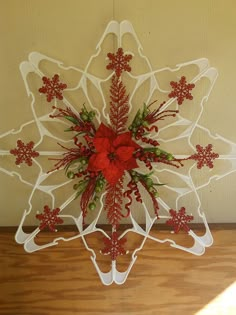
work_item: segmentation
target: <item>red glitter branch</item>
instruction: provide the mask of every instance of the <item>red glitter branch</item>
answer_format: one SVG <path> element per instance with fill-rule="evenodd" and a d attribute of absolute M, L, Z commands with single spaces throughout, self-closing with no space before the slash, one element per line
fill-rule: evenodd
<path fill-rule="evenodd" d="M 74 148 L 67 148 L 59 143 L 57 144 L 68 152 L 63 153 L 63 158 L 58 159 L 56 158 L 50 158 L 50 160 L 53 160 L 58 161 L 55 165 L 54 169 L 48 171 L 48 173 L 54 171 L 54 170 L 58 170 L 63 167 L 66 167 L 68 170 L 68 168 L 73 161 L 81 159 L 86 161 L 92 154 L 93 153 L 91 148 L 94 148 L 92 147 L 87 147 L 80 142 L 78 142 L 78 138 L 76 136 L 74 139 L 74 144 L 77 146 Z"/>
<path fill-rule="evenodd" d="M 74 113 L 70 107 L 66 107 L 66 109 L 55 107 L 57 106 L 52 106 L 52 109 L 54 109 L 58 110 L 58 113 L 51 115 L 48 116 L 51 118 L 59 118 L 63 117 L 63 118 L 67 116 L 68 117 L 72 117 L 77 124 L 78 122 L 79 124 L 80 120 L 79 116 L 75 113 Z"/>
<path fill-rule="evenodd" d="M 121 218 L 126 217 L 129 215 L 129 211 L 125 216 L 122 212 L 123 196 L 123 191 L 122 193 L 123 187 L 123 178 L 122 178 L 114 185 L 107 184 L 107 188 L 106 189 L 107 193 L 105 197 L 105 210 L 107 213 L 107 217 L 108 221 L 113 227 L 117 227 L 119 225 Z"/>
<path fill-rule="evenodd" d="M 153 131 L 157 132 L 158 130 L 157 126 L 153 126 L 150 128 L 141 126 L 139 127 L 138 127 L 136 132 L 135 137 L 136 140 L 140 140 L 145 143 L 148 144 L 155 146 L 159 145 L 159 143 L 157 141 L 150 138 L 144 136 L 145 133 Z"/>
<path fill-rule="evenodd" d="M 154 211 L 157 218 L 159 218 L 158 213 L 159 209 L 159 205 L 155 195 L 153 191 L 149 189 L 148 185 L 147 184 L 144 180 L 140 180 L 140 182 L 147 192 L 151 198 L 154 208 Z"/>
<path fill-rule="evenodd" d="M 178 110 L 167 110 L 161 111 L 162 107 L 164 106 L 165 102 L 161 103 L 157 109 L 153 111 L 150 110 L 151 105 L 155 103 L 157 101 L 153 101 L 148 107 L 144 103 L 143 110 L 139 109 L 135 117 L 134 118 L 132 123 L 129 128 L 136 140 L 140 140 L 145 143 L 151 144 L 151 145 L 155 146 L 159 145 L 157 141 L 145 136 L 146 134 L 151 132 L 153 131 L 157 133 L 158 132 L 158 128 L 155 124 L 154 126 L 153 124 L 167 117 L 175 117 L 178 112 Z"/>
<path fill-rule="evenodd" d="M 140 192 L 138 187 L 138 183 L 140 183 L 144 188 L 147 192 L 151 198 L 153 205 L 155 214 L 158 219 L 158 214 L 159 206 L 156 198 L 158 197 L 158 193 L 155 187 L 156 186 L 160 186 L 163 184 L 155 183 L 154 183 L 151 177 L 152 173 L 148 174 L 142 174 L 133 170 L 129 172 L 131 179 L 127 186 L 129 190 L 125 190 L 124 197 L 127 197 L 129 201 L 125 204 L 125 207 L 130 214 L 130 207 L 132 203 L 132 194 L 136 195 L 135 196 L 136 201 L 142 203 L 142 200 Z"/>
<path fill-rule="evenodd" d="M 129 97 L 126 93 L 126 89 L 122 82 L 118 76 L 113 75 L 112 79 L 112 83 L 110 89 L 110 100 L 111 98 L 110 107 L 110 117 L 111 125 L 115 133 L 119 134 L 125 131 L 125 126 L 128 119 L 128 114 L 129 108 L 128 103 Z"/>
<path fill-rule="evenodd" d="M 83 109 L 81 113 L 78 115 L 72 111 L 72 109 L 68 107 L 65 108 L 67 109 L 59 108 L 52 106 L 53 109 L 57 109 L 58 113 L 48 116 L 51 118 L 64 118 L 74 124 L 68 129 L 65 131 L 74 131 L 80 134 L 94 135 L 96 131 L 96 129 L 92 121 L 93 117 L 94 114 L 90 114 L 94 112 L 89 112 L 85 109 L 85 110 Z M 83 112 L 86 110 L 86 114 Z"/>
<path fill-rule="evenodd" d="M 161 163 L 173 166 L 177 168 L 181 166 L 183 166 L 182 162 L 184 159 L 177 159 L 171 154 L 158 148 L 143 148 L 145 149 L 141 149 L 137 150 L 134 154 L 134 157 L 145 163 L 146 167 L 150 170 L 152 170 L 153 166 L 152 165 L 153 162 L 157 163 Z M 185 159 L 185 160 L 189 159 L 190 158 Z"/>
<path fill-rule="evenodd" d="M 134 193 L 136 201 L 142 203 L 142 200 L 141 195 L 139 191 L 137 183 L 132 179 L 131 180 L 127 185 L 127 186 L 129 189 L 124 192 L 124 197 L 127 197 L 129 200 L 125 205 L 127 212 L 128 213 L 130 214 L 130 207 L 132 204 L 132 194 Z"/>
<path fill-rule="evenodd" d="M 83 221 L 83 225 L 85 224 L 85 220 L 87 213 L 87 208 L 89 203 L 91 199 L 94 194 L 96 185 L 96 181 L 98 179 L 95 177 L 91 177 L 93 178 L 90 178 L 86 187 L 82 193 L 80 201 L 81 210 L 82 210 Z"/>
<path fill-rule="evenodd" d="M 165 110 L 161 112 L 160 111 L 162 107 L 166 104 L 165 100 L 163 103 L 161 103 L 157 109 L 151 112 L 150 110 L 149 110 L 148 114 L 144 117 L 144 121 L 148 122 L 148 124 L 152 124 L 158 122 L 156 121 L 162 120 L 167 117 L 175 117 L 176 115 L 179 111 L 177 110 Z M 150 109 L 151 104 L 152 105 L 157 101 L 153 101 L 147 108 L 148 109 Z"/>

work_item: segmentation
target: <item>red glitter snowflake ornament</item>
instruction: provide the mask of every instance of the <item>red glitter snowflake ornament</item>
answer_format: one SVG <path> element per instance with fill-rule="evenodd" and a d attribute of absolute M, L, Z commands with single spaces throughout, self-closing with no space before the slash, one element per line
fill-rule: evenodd
<path fill-rule="evenodd" d="M 34 144 L 33 140 L 26 144 L 20 140 L 18 140 L 17 143 L 17 148 L 10 150 L 10 153 L 17 157 L 15 163 L 17 165 L 22 164 L 20 163 L 25 163 L 29 166 L 32 166 L 32 158 L 38 157 L 39 155 L 39 153 L 33 150 Z"/>
<path fill-rule="evenodd" d="M 190 230 L 188 223 L 194 219 L 195 218 L 191 215 L 186 215 L 185 213 L 185 209 L 186 208 L 182 207 L 181 208 L 178 212 L 172 209 L 169 210 L 169 212 L 172 218 L 167 221 L 166 224 L 170 226 L 174 227 L 174 232 L 177 233 L 182 229 L 183 230 L 186 232 L 189 232 Z"/>
<path fill-rule="evenodd" d="M 106 238 L 102 239 L 104 240 L 105 248 L 100 252 L 105 255 L 110 255 L 113 262 L 117 257 L 121 255 L 125 255 L 127 253 L 123 246 L 126 242 L 126 239 L 124 238 L 119 239 L 118 234 L 117 232 L 113 232 L 111 238 L 112 239 L 104 237 Z"/>
<path fill-rule="evenodd" d="M 60 100 L 64 99 L 63 98 L 62 91 L 68 86 L 65 84 L 60 82 L 59 79 L 59 75 L 57 74 L 55 74 L 52 79 L 45 77 L 42 78 L 44 84 L 39 90 L 40 93 L 46 94 L 48 103 L 49 102 L 55 98 L 53 97 L 55 97 Z"/>
<path fill-rule="evenodd" d="M 204 149 L 201 145 L 196 145 L 197 153 L 196 153 L 189 158 L 198 161 L 197 164 L 197 168 L 200 169 L 205 165 L 209 167 L 209 168 L 213 168 L 214 167 L 213 162 L 213 160 L 219 157 L 219 154 L 217 153 L 212 152 L 212 144 L 208 144 Z"/>
<path fill-rule="evenodd" d="M 180 105 L 183 103 L 184 99 L 187 99 L 192 100 L 193 98 L 192 94 L 190 92 L 195 86 L 195 84 L 191 84 L 187 83 L 186 79 L 183 75 L 179 81 L 180 82 L 177 82 L 171 81 L 170 84 L 173 89 L 174 89 L 168 96 L 171 98 L 177 98 L 178 105 Z"/>
<path fill-rule="evenodd" d="M 55 225 L 64 223 L 62 219 L 58 217 L 60 210 L 59 208 L 56 208 L 51 211 L 51 210 L 46 204 L 44 207 L 44 212 L 36 215 L 36 218 L 41 221 L 40 226 L 39 224 L 39 229 L 42 230 L 46 228 L 48 225 L 49 229 L 53 232 L 57 232 L 56 231 Z"/>
<path fill-rule="evenodd" d="M 116 53 L 117 54 L 111 53 L 106 54 L 111 62 L 105 67 L 109 70 L 115 70 L 116 76 L 119 77 L 120 77 L 123 71 L 131 72 L 131 67 L 129 66 L 129 62 L 132 58 L 132 55 L 127 54 L 125 55 L 122 48 L 119 48 Z"/>

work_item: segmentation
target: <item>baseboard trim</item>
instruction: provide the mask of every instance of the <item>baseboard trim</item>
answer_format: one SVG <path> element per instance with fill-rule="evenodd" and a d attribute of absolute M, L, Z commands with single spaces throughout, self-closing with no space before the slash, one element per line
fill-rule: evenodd
<path fill-rule="evenodd" d="M 236 223 L 209 223 L 209 228 L 212 230 L 236 230 Z M 15 233 L 17 229 L 17 226 L 0 226 L 0 233 Z M 75 226 L 76 225 L 61 225 L 60 228 L 60 232 L 76 232 L 77 230 Z M 164 224 L 155 224 L 153 227 L 154 230 L 166 230 L 170 230 L 171 232 L 171 227 L 167 226 Z M 203 230 L 205 229 L 203 224 L 195 223 L 189 225 L 191 229 L 196 230 Z M 127 229 L 132 228 L 132 225 L 128 224 L 122 224 L 119 226 L 119 230 L 123 231 Z M 96 226 L 100 228 L 101 228 L 107 231 L 111 230 L 111 226 L 109 225 L 104 224 Z M 30 232 L 34 230 L 38 226 L 25 226 L 24 229 L 25 232 Z M 144 224 L 139 225 L 143 228 L 145 228 Z M 47 232 L 50 230 L 45 229 L 45 230 L 41 232 Z"/>

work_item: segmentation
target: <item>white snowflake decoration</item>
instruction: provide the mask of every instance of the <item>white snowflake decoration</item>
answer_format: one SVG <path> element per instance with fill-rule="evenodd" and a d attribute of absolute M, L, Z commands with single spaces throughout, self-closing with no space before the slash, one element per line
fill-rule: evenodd
<path fill-rule="evenodd" d="M 21 152 L 21 156 L 29 166 L 32 162 L 37 168 L 37 173 L 33 182 L 17 171 L 12 171 L 4 167 L 0 167 L 1 171 L 11 176 L 17 176 L 20 181 L 32 189 L 28 199 L 28 207 L 24 212 L 15 237 L 18 244 L 23 244 L 26 252 L 32 252 L 56 245 L 61 241 L 69 241 L 80 237 L 91 254 L 91 259 L 103 284 L 108 285 L 114 282 L 120 284 L 125 282 L 131 269 L 137 258 L 137 254 L 142 248 L 147 238 L 159 243 L 168 243 L 173 247 L 186 251 L 195 255 L 201 255 L 205 252 L 205 248 L 211 246 L 213 241 L 200 200 L 199 191 L 213 181 L 217 180 L 235 171 L 235 163 L 236 145 L 219 135 L 213 135 L 210 130 L 200 124 L 200 120 L 207 100 L 215 83 L 218 74 L 216 69 L 209 66 L 208 60 L 204 58 L 176 65 L 174 68 L 168 67 L 156 70 L 152 68 L 150 62 L 143 54 L 142 47 L 130 22 L 126 21 L 120 22 L 110 21 L 96 48 L 96 52 L 89 60 L 84 70 L 69 66 L 64 66 L 62 62 L 46 56 L 37 52 L 33 52 L 29 55 L 29 59 L 19 66 L 28 96 L 31 100 L 31 108 L 33 119 L 25 123 L 17 130 L 11 130 L 1 135 L 1 140 L 13 135 L 21 135 L 28 126 L 35 125 L 38 133 L 38 140 L 32 147 L 32 143 L 25 144 L 18 139 L 18 149 L 23 147 L 25 154 Z M 149 210 L 147 203 L 142 202 L 142 214 L 140 223 L 133 209 L 128 219 L 130 227 L 119 236 L 119 241 L 130 232 L 140 235 L 142 239 L 141 245 L 131 253 L 131 261 L 126 271 L 120 273 L 117 269 L 117 261 L 112 259 L 111 269 L 108 273 L 101 270 L 97 261 L 97 254 L 95 249 L 91 248 L 86 238 L 97 231 L 112 242 L 111 237 L 100 227 L 99 223 L 103 223 L 104 193 L 100 199 L 100 207 L 94 214 L 87 226 L 83 226 L 83 216 L 81 211 L 76 215 L 72 213 L 76 207 L 75 193 L 68 189 L 71 185 L 72 180 L 58 174 L 57 170 L 48 173 L 37 158 L 37 154 L 31 156 L 32 151 L 38 152 L 40 156 L 48 158 L 62 155 L 65 150 L 42 150 L 46 138 L 65 144 L 71 144 L 72 141 L 55 132 L 55 121 L 60 128 L 68 127 L 69 123 L 57 118 L 53 120 L 48 116 L 55 114 L 58 102 L 62 103 L 78 114 L 78 109 L 71 100 L 73 93 L 81 93 L 84 98 L 83 102 L 95 112 L 98 126 L 102 122 L 109 122 L 109 118 L 106 94 L 106 85 L 110 80 L 112 75 L 109 73 L 101 77 L 92 73 L 91 68 L 102 53 L 104 42 L 111 33 L 114 37 L 116 46 L 121 47 L 128 53 L 137 56 L 136 61 L 144 65 L 140 74 L 127 73 L 127 77 L 134 84 L 129 99 L 130 116 L 135 107 L 143 105 L 137 102 L 137 95 L 142 87 L 148 83 L 143 101 L 149 105 L 157 96 L 169 95 L 170 90 L 166 83 L 161 83 L 167 77 L 179 79 L 184 71 L 190 71 L 191 83 L 197 85 L 206 80 L 208 84 L 201 98 L 196 101 L 193 115 L 179 113 L 172 123 L 167 122 L 159 127 L 158 133 L 153 136 L 153 140 L 158 140 L 164 147 L 173 146 L 174 150 L 184 145 L 177 146 L 174 144 L 185 143 L 188 153 L 182 154 L 178 153 L 173 155 L 178 159 L 186 159 L 196 152 L 196 143 L 193 139 L 196 132 L 204 132 L 215 144 L 219 141 L 228 145 L 231 149 L 231 153 L 227 155 L 219 155 L 218 160 L 230 160 L 230 168 L 226 171 L 217 173 L 210 170 L 204 181 L 199 182 L 195 179 L 198 160 L 194 163 L 187 164 L 184 171 L 180 168 L 160 167 L 160 163 L 155 165 L 153 177 L 159 183 L 163 182 L 162 178 L 176 178 L 174 184 L 169 180 L 163 187 L 163 194 L 156 198 L 161 207 L 159 220 L 171 220 L 170 209 L 180 209 L 183 205 L 183 200 L 191 198 L 193 206 L 191 210 L 196 218 L 204 224 L 206 231 L 203 236 L 199 236 L 191 229 L 187 231 L 187 235 L 193 239 L 194 243 L 193 247 L 186 247 L 177 243 L 172 233 L 169 238 L 163 239 L 150 233 L 153 227 L 157 223 L 157 216 L 153 216 Z M 58 218 L 75 225 L 77 230 L 76 236 L 68 237 L 54 237 L 51 242 L 44 244 L 37 244 L 36 237 L 40 232 L 40 228 L 36 228 L 32 233 L 24 233 L 23 228 L 28 217 L 38 209 L 34 202 L 38 192 L 42 193 L 50 204 L 50 209 L 59 209 Z M 33 74 L 40 79 L 44 77 L 45 73 L 40 65 L 44 62 L 58 68 L 65 75 L 71 71 L 76 78 L 77 74 L 80 78 L 74 81 L 74 86 L 65 88 L 66 96 L 59 102 L 55 97 L 53 101 L 56 108 L 39 113 L 39 102 L 43 102 L 29 83 L 29 76 Z M 178 109 L 177 98 L 170 98 L 162 108 L 162 111 Z M 125 49 L 127 34 L 136 44 L 135 51 Z M 211 147 L 200 152 L 204 155 L 200 162 L 207 164 L 210 160 L 205 157 L 211 152 Z M 17 152 L 13 150 L 0 150 L 1 155 L 9 155 Z M 61 196 L 58 195 L 64 188 L 66 199 L 59 204 Z M 98 96 L 101 106 L 101 111 L 97 106 L 95 100 Z M 90 91 L 92 86 L 94 94 Z M 30 161 L 26 159 L 31 155 Z M 68 209 L 69 214 L 65 214 Z"/>

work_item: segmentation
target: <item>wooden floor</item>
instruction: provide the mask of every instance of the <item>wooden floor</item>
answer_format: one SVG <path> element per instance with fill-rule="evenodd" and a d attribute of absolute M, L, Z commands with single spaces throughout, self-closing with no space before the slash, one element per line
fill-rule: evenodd
<path fill-rule="evenodd" d="M 89 258 L 89 254 L 83 247 L 80 241 L 61 243 L 56 247 L 31 254 L 25 253 L 22 247 L 14 242 L 14 233 L 6 232 L 0 233 L 0 314 L 9 315 L 69 315 L 80 314 L 85 315 L 106 314 L 123 315 L 127 314 L 138 315 L 164 315 L 168 314 L 195 315 L 236 315 L 236 289 L 229 299 L 222 302 L 219 295 L 236 282 L 236 229 L 229 230 L 213 230 L 214 245 L 206 251 L 205 255 L 198 257 L 166 246 L 147 241 L 145 247 L 140 253 L 126 283 L 122 286 L 114 285 L 107 287 L 102 285 Z M 210 303 L 218 297 L 218 304 Z M 48 234 L 44 232 L 43 237 L 47 240 Z M 185 235 L 179 235 L 179 238 L 184 240 Z M 97 243 L 96 237 L 91 242 Z M 69 236 L 72 232 L 66 232 Z M 202 309 L 209 304 L 208 308 Z M 162 233 L 169 233 L 167 230 Z"/>

